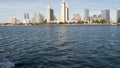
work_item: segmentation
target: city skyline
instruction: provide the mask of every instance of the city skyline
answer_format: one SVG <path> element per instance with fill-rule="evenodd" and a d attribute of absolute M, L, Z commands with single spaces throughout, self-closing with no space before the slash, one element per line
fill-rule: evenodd
<path fill-rule="evenodd" d="M 1 11 L 0 16 L 0 23 L 3 22 L 8 22 L 9 18 L 9 17 L 13 16 L 18 17 L 16 18 L 22 21 L 23 19 L 24 13 L 29 13 L 30 15 L 30 17 L 31 19 L 34 12 L 39 12 L 44 15 L 45 19 L 47 15 L 45 14 L 47 14 L 46 9 L 47 9 L 47 5 L 49 5 L 49 4 L 53 7 L 55 14 L 55 16 L 61 16 L 61 6 L 62 0 L 57 1 L 55 0 L 50 1 L 46 0 L 33 0 L 35 1 L 29 0 L 22 0 L 18 1 L 12 0 L 8 1 L 10 0 L 3 0 L 5 1 L 1 1 L 0 4 L 1 8 L 0 6 Z M 85 0 L 78 0 L 74 1 L 70 0 L 66 0 L 69 5 L 70 17 L 71 18 L 72 18 L 74 13 L 80 13 L 80 15 L 83 19 L 84 14 L 84 10 L 87 9 L 89 9 L 90 13 L 90 17 L 92 15 L 100 15 L 101 11 L 101 10 L 108 9 L 110 10 L 111 15 L 112 19 L 116 19 L 116 12 L 118 8 L 119 10 L 120 4 L 119 6 L 120 1 L 118 0 L 107 0 L 103 2 L 104 1 L 100 1 L 92 0 L 93 1 Z"/>

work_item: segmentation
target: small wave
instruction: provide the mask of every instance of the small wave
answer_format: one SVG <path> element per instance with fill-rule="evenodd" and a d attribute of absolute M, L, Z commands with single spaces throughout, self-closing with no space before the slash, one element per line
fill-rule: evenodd
<path fill-rule="evenodd" d="M 7 59 L 2 59 L 4 60 L 0 62 L 0 68 L 11 68 L 15 66 L 15 64 L 11 62 Z"/>
<path fill-rule="evenodd" d="M 15 66 L 14 63 L 10 62 L 9 60 L 5 58 L 9 53 L 10 52 L 6 52 L 4 48 L 0 48 L 0 68 L 11 68 Z"/>

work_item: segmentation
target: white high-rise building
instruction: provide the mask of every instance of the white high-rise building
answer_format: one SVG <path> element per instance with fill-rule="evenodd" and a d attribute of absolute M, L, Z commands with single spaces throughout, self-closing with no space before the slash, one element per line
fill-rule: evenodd
<path fill-rule="evenodd" d="M 84 20 L 85 22 L 89 22 L 90 21 L 89 18 L 89 9 L 85 9 L 84 14 Z"/>
<path fill-rule="evenodd" d="M 32 23 L 41 23 L 45 20 L 44 19 L 43 15 L 38 12 L 36 12 L 33 14 Z"/>
<path fill-rule="evenodd" d="M 11 17 L 10 18 L 10 23 L 15 24 L 17 23 L 17 18 L 13 16 Z"/>
<path fill-rule="evenodd" d="M 111 22 L 110 21 L 110 10 L 106 10 L 108 9 L 104 10 L 101 11 L 102 19 L 106 20 L 107 23 Z"/>
<path fill-rule="evenodd" d="M 69 9 L 67 3 L 66 4 L 65 0 L 63 0 L 61 8 L 61 22 L 67 22 L 69 19 Z"/>
<path fill-rule="evenodd" d="M 47 10 L 47 22 L 53 22 L 54 20 L 54 10 L 52 9 L 50 5 L 48 5 Z"/>
<path fill-rule="evenodd" d="M 119 21 L 120 17 L 120 9 L 118 9 L 117 12 L 117 23 Z"/>

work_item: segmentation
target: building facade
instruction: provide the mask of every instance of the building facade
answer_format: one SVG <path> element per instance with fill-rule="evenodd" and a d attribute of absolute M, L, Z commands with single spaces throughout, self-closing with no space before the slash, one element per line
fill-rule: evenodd
<path fill-rule="evenodd" d="M 69 9 L 67 3 L 66 4 L 65 0 L 63 0 L 61 8 L 61 22 L 65 22 L 64 23 L 68 21 L 69 19 Z"/>
<path fill-rule="evenodd" d="M 30 14 L 26 13 L 25 12 L 24 17 L 23 23 L 27 24 L 30 23 L 29 15 Z"/>
<path fill-rule="evenodd" d="M 102 15 L 98 15 L 98 20 L 100 21 L 102 19 Z"/>
<path fill-rule="evenodd" d="M 43 15 L 38 12 L 36 12 L 33 14 L 32 23 L 41 23 L 45 20 L 44 19 Z"/>
<path fill-rule="evenodd" d="M 17 18 L 13 16 L 11 17 L 10 18 L 10 23 L 15 24 L 17 23 Z"/>
<path fill-rule="evenodd" d="M 98 20 L 98 16 L 97 15 L 93 15 L 93 19 L 94 21 Z"/>
<path fill-rule="evenodd" d="M 84 20 L 85 22 L 89 22 L 90 21 L 89 18 L 89 9 L 85 9 L 84 14 Z"/>
<path fill-rule="evenodd" d="M 24 19 L 29 19 L 29 14 L 28 13 L 24 13 Z"/>
<path fill-rule="evenodd" d="M 105 23 L 109 23 L 110 21 L 110 10 L 106 9 L 107 10 L 103 10 L 101 11 L 102 19 L 103 19 L 107 22 Z"/>
<path fill-rule="evenodd" d="M 117 22 L 120 22 L 120 9 L 118 9 L 117 12 Z"/>
<path fill-rule="evenodd" d="M 77 14 L 73 14 L 73 20 L 78 21 L 82 20 L 80 18 L 80 14 L 78 12 Z"/>
<path fill-rule="evenodd" d="M 54 10 L 52 9 L 50 5 L 48 5 L 47 10 L 47 22 L 53 22 L 54 20 Z"/>

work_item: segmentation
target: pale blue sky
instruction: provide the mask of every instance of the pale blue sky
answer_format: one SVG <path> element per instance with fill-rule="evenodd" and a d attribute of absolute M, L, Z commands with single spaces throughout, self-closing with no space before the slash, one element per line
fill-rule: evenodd
<path fill-rule="evenodd" d="M 50 4 L 53 8 L 56 16 L 60 16 L 61 6 L 62 0 L 0 0 L 0 22 L 8 22 L 10 16 L 16 16 L 18 19 L 22 21 L 24 13 L 29 13 L 31 18 L 33 16 L 31 15 L 35 12 L 38 12 L 42 13 L 46 18 L 46 13 L 47 5 Z M 111 11 L 111 16 L 114 20 L 116 17 L 116 11 L 119 7 L 120 9 L 120 0 L 66 0 L 68 3 L 70 11 L 70 19 L 74 13 L 80 13 L 81 17 L 83 17 L 84 13 L 84 9 L 86 9 L 86 8 L 90 10 L 90 15 L 94 15 L 94 14 L 98 15 L 100 14 L 102 9 L 110 9 Z"/>

